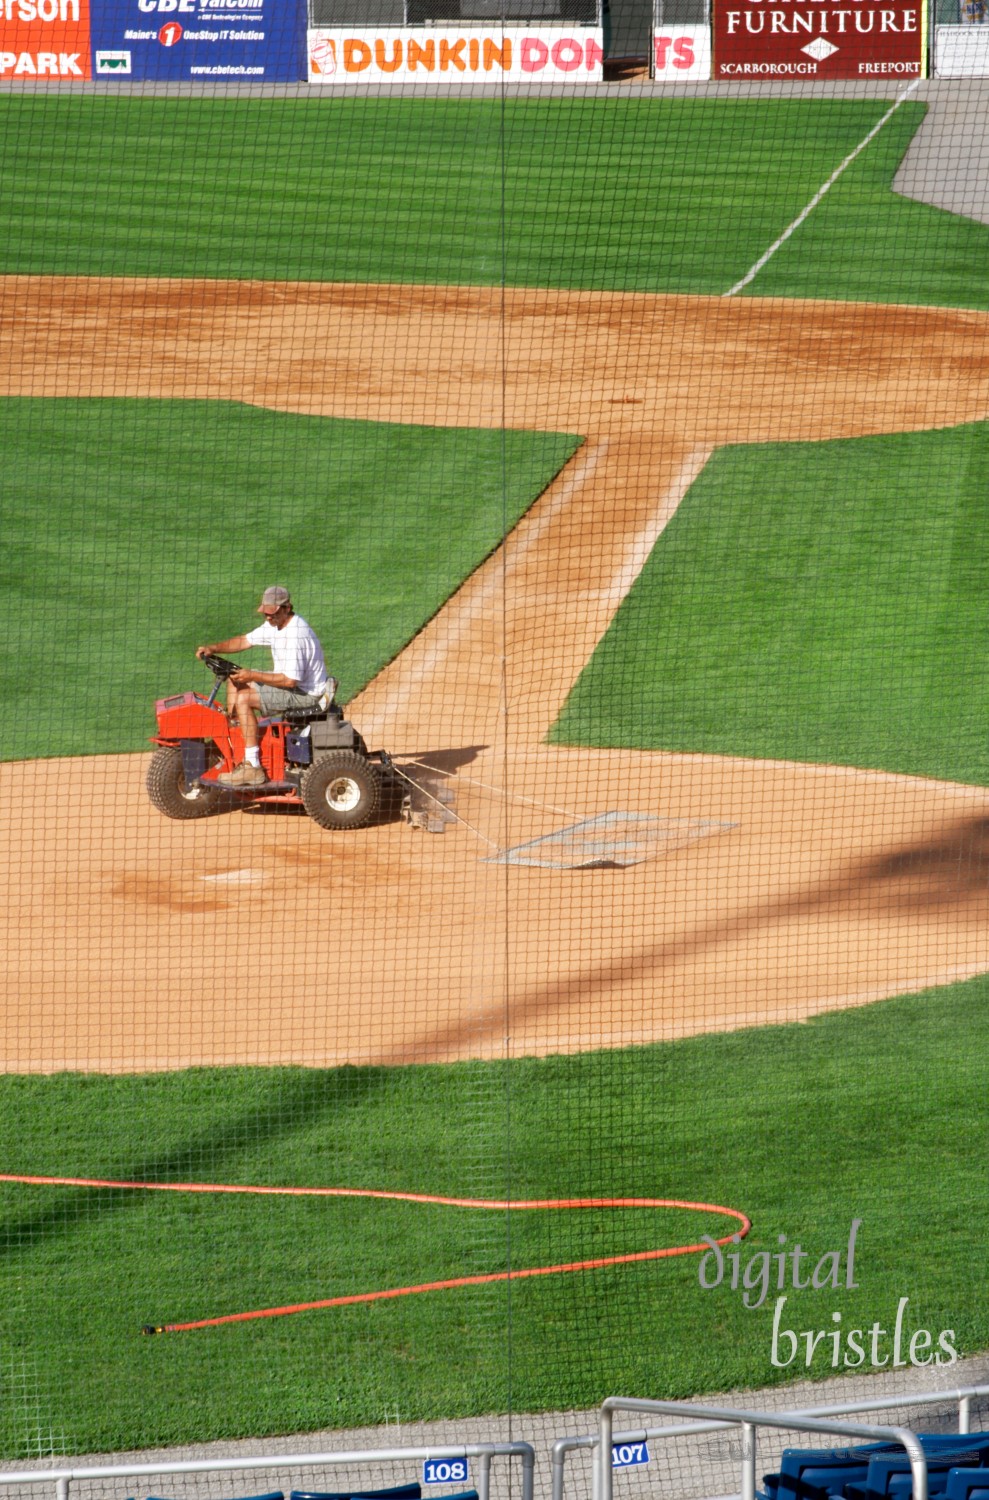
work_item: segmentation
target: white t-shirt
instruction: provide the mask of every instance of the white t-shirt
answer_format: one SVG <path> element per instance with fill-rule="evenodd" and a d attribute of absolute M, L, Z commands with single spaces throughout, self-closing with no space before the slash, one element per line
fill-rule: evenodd
<path fill-rule="evenodd" d="M 273 671 L 287 676 L 296 681 L 299 690 L 315 696 L 321 695 L 325 688 L 328 675 L 320 642 L 311 628 L 303 618 L 293 614 L 282 630 L 266 622 L 245 636 L 251 646 L 268 646 L 272 653 Z"/>

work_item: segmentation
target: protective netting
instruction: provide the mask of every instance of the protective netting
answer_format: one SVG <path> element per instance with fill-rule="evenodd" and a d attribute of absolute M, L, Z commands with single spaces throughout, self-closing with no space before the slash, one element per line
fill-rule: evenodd
<path fill-rule="evenodd" d="M 595 1431 L 595 1407 L 608 1394 L 804 1407 L 939 1390 L 944 1403 L 869 1415 L 933 1432 L 958 1429 L 951 1389 L 989 1376 L 984 1288 L 989 757 L 984 727 L 989 406 L 984 20 L 973 6 L 695 4 L 498 3 L 212 5 L 13 0 L 0 13 L 0 381 L 7 649 L 1 755 L 5 1010 L 0 1042 L 0 1455 L 6 1468 L 92 1454 L 319 1451 L 528 1439 L 540 1449 L 537 1492 L 549 1495 L 551 1442 Z M 309 1488 L 362 1490 L 422 1476 L 415 1464 L 299 1469 L 134 1478 L 126 1493 L 200 1500 Z M 717 1434 L 652 1442 L 650 1464 L 616 1476 L 616 1495 L 710 1496 L 737 1488 L 739 1438 Z M 74 1481 L 71 1500 L 125 1500 L 120 1480 Z M 566 1494 L 590 1494 L 590 1456 L 567 1457 Z M 792 1440 L 760 1433 L 760 1474 Z M 518 1491 L 518 1468 L 499 1458 L 491 1482 Z"/>

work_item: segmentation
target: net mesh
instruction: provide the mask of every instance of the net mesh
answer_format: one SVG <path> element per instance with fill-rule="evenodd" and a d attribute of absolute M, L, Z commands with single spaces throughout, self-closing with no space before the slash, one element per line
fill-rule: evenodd
<path fill-rule="evenodd" d="M 316 0 L 310 15 L 110 3 L 34 17 L 0 8 L 3 594 L 8 622 L 0 776 L 5 998 L 0 1044 L 0 1457 L 7 1469 L 80 1455 L 270 1452 L 270 1470 L 77 1482 L 72 1495 L 218 1500 L 283 1488 L 362 1489 L 420 1476 L 416 1463 L 280 1469 L 277 1454 L 528 1438 L 539 1447 L 542 1496 L 554 1439 L 591 1433 L 606 1394 L 795 1407 L 951 1388 L 986 1379 L 984 1101 L 989 758 L 983 728 L 989 392 L 985 351 L 987 207 L 979 8 L 920 10 L 660 7 L 364 5 Z M 615 1474 L 616 1494 L 713 1495 L 737 1489 L 737 1434 L 653 1440 L 649 1466 Z M 958 1414 L 948 1395 L 936 1407 L 864 1416 L 950 1432 Z M 590 1493 L 590 1456 L 567 1456 L 567 1493 Z M 798 1441 L 762 1431 L 759 1474 Z M 518 1487 L 518 1468 L 497 1459 L 494 1486 Z"/>

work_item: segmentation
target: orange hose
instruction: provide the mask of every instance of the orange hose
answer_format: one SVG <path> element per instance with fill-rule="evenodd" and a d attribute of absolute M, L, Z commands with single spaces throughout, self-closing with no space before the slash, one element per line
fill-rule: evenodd
<path fill-rule="evenodd" d="M 738 1209 L 700 1202 L 657 1198 L 599 1198 L 504 1200 L 473 1199 L 356 1188 L 324 1187 L 277 1187 L 192 1183 L 161 1183 L 0 1173 L 0 1182 L 45 1186 L 66 1186 L 128 1190 L 280 1196 L 346 1197 L 369 1198 L 497 1211 L 520 1211 L 600 1208 L 671 1208 L 728 1215 L 742 1226 L 733 1233 L 744 1239 L 751 1227 L 751 1220 Z M 708 1242 L 649 1250 L 555 1265 L 497 1272 L 343 1296 L 186 1322 L 144 1327 L 146 1333 L 175 1332 L 400 1297 L 427 1292 L 519 1279 L 595 1269 L 608 1266 L 661 1259 L 707 1250 Z M 727 1235 L 714 1242 L 720 1246 L 729 1243 L 735 1235 Z"/>

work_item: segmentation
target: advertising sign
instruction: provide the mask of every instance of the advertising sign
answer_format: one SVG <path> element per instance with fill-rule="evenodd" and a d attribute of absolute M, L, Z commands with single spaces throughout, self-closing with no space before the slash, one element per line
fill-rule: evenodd
<path fill-rule="evenodd" d="M 949 77 L 989 77 L 989 26 L 968 24 L 941 26 L 935 28 L 935 71 L 938 76 Z"/>
<path fill-rule="evenodd" d="M 31 81 L 39 78 L 90 79 L 90 27 L 89 0 L 0 0 L 0 80 Z"/>
<path fill-rule="evenodd" d="M 272 81 L 301 81 L 304 77 L 304 7 L 295 0 L 92 0 L 93 78 L 162 79 L 228 79 L 249 78 Z"/>
<path fill-rule="evenodd" d="M 926 0 L 716 0 L 714 15 L 714 75 L 715 79 L 778 78 L 790 77 L 799 79 L 906 78 L 923 76 L 926 53 Z"/>
<path fill-rule="evenodd" d="M 498 84 L 505 80 L 535 81 L 543 84 L 601 80 L 603 76 L 603 34 L 601 28 L 502 28 L 496 25 L 489 28 L 315 28 L 308 33 L 309 82 L 331 86 L 355 82 L 393 83 L 405 85 L 470 82 Z"/>
<path fill-rule="evenodd" d="M 710 28 L 705 22 L 692 25 L 663 26 L 653 32 L 653 76 L 658 81 L 674 82 L 709 79 L 711 75 L 711 49 Z"/>

